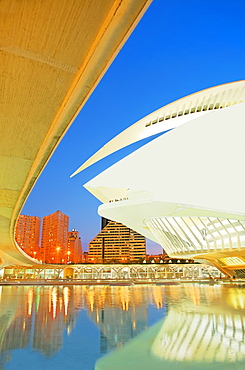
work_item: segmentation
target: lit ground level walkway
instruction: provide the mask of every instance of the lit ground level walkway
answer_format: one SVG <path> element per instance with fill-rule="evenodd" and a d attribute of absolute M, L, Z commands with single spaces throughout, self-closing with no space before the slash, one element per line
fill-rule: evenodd
<path fill-rule="evenodd" d="M 172 279 L 188 279 L 192 280 L 205 279 L 216 279 L 225 278 L 226 276 L 219 271 L 216 267 L 205 264 L 139 264 L 125 265 L 121 264 L 109 265 L 98 264 L 94 265 L 82 264 L 76 265 L 47 265 L 27 267 L 19 266 L 15 266 L 1 269 L 0 275 L 1 282 L 12 281 L 37 281 L 44 282 L 56 280 L 61 282 L 68 281 L 80 283 L 93 281 L 96 282 L 102 282 L 106 280 L 113 281 L 130 281 L 134 282 L 141 281 L 156 281 Z"/>

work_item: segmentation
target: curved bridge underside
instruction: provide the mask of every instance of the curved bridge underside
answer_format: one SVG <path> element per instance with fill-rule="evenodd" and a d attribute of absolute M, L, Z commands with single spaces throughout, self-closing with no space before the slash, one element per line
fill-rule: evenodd
<path fill-rule="evenodd" d="M 24 254 L 16 244 L 14 238 L 14 227 L 20 211 L 28 195 L 55 148 L 124 43 L 152 1 L 146 0 L 109 0 L 105 1 L 93 0 L 86 1 L 76 0 L 31 1 L 21 0 L 2 0 L 0 6 L 1 28 L 0 39 L 1 81 L 0 117 L 1 123 L 0 169 L 0 257 L 2 266 L 17 263 L 27 264 L 36 262 Z"/>

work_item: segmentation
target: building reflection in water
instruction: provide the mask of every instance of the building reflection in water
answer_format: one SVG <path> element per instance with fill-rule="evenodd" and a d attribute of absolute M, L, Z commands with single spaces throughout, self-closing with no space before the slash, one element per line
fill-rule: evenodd
<path fill-rule="evenodd" d="M 188 361 L 200 363 L 208 363 L 223 362 L 228 363 L 240 361 L 245 359 L 245 344 L 244 337 L 245 319 L 243 316 L 232 313 L 226 314 L 212 313 L 212 307 L 210 307 L 210 312 L 200 310 L 186 312 L 179 309 L 171 309 L 152 345 L 151 352 L 157 357 L 165 360 L 186 362 Z"/>
<path fill-rule="evenodd" d="M 177 306 L 170 307 L 167 317 L 155 338 L 151 348 L 151 353 L 157 357 L 166 360 L 173 361 L 205 363 L 218 363 L 222 362 L 229 363 L 240 361 L 245 361 L 245 317 L 244 313 L 245 303 L 245 297 L 243 289 L 228 288 L 225 296 L 221 299 L 216 300 L 219 296 L 221 287 L 217 286 L 216 289 L 201 289 L 191 285 L 186 288 L 193 301 L 182 302 Z M 200 293 L 205 294 L 206 301 L 201 300 Z M 215 300 L 216 304 L 212 304 Z"/>
<path fill-rule="evenodd" d="M 155 369 L 169 368 L 208 369 L 216 370 L 222 365 L 224 369 L 245 369 L 245 301 L 244 288 L 225 286 L 205 286 L 189 284 L 185 286 L 163 287 L 163 293 L 169 308 L 166 318 L 154 327 L 146 331 L 140 336 L 126 345 L 122 350 L 111 353 L 97 362 L 96 369 L 101 370 L 108 369 L 117 364 L 122 364 L 117 369 L 126 369 L 135 364 L 143 369 L 147 369 L 151 366 Z"/>
<path fill-rule="evenodd" d="M 0 287 L 0 349 L 1 355 L 0 366 L 11 358 L 10 351 L 16 349 L 21 349 L 29 347 L 40 352 L 47 357 L 53 356 L 63 346 L 63 338 L 65 331 L 69 336 L 75 326 L 79 311 L 86 310 L 89 316 L 100 330 L 100 344 L 101 354 L 123 346 L 129 340 L 148 327 L 148 304 L 153 304 L 159 308 L 163 307 L 163 298 L 161 287 L 148 287 L 144 286 L 132 287 L 124 286 L 120 287 L 106 286 L 41 286 L 37 287 L 19 286 L 6 287 Z"/>
<path fill-rule="evenodd" d="M 185 285 L 163 286 L 138 285 L 132 286 L 43 286 L 34 287 L 26 286 L 0 286 L 0 368 L 11 359 L 11 350 L 28 348 L 43 354 L 48 359 L 62 349 L 65 335 L 71 336 L 76 325 L 79 313 L 83 310 L 100 331 L 100 350 L 101 354 L 116 350 L 98 361 L 97 369 L 105 369 L 110 361 L 123 362 L 122 358 L 127 355 L 128 347 L 136 345 L 135 356 L 139 357 L 139 363 L 157 361 L 161 364 L 165 361 L 169 362 L 216 363 L 225 362 L 231 363 L 245 360 L 245 318 L 244 314 L 245 304 L 245 297 L 243 288 L 219 285 L 211 286 L 188 284 Z M 166 316 L 154 336 L 148 343 L 143 352 L 142 340 L 152 328 L 148 330 L 150 306 L 155 310 L 164 308 L 162 314 Z M 142 332 L 139 348 L 137 344 L 139 340 L 138 334 Z"/>

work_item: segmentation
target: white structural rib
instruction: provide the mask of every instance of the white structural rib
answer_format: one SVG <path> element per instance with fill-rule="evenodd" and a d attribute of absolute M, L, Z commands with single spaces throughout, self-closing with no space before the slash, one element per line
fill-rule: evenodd
<path fill-rule="evenodd" d="M 200 116 L 208 114 L 212 111 L 228 107 L 245 101 L 245 80 L 215 86 L 187 96 L 171 103 L 151 113 L 135 123 L 111 140 L 92 156 L 73 173 L 71 177 L 77 174 L 88 167 L 109 155 L 129 145 L 141 140 L 177 127 Z"/>

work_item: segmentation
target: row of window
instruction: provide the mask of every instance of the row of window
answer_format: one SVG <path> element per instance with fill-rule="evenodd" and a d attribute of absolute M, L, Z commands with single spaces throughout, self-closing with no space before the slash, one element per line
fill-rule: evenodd
<path fill-rule="evenodd" d="M 190 109 L 186 109 L 178 112 L 176 113 L 168 114 L 164 116 L 157 118 L 145 124 L 145 127 L 148 127 L 157 123 L 160 122 L 168 120 L 174 118 L 199 112 L 204 111 L 219 109 L 220 109 L 233 105 L 237 104 L 238 102 L 234 101 L 236 102 L 220 103 L 212 104 L 194 107 Z"/>

